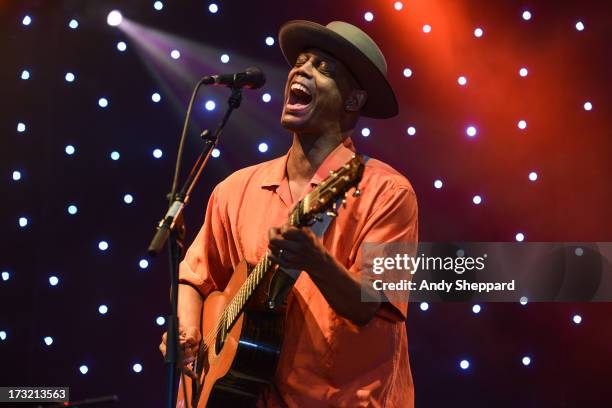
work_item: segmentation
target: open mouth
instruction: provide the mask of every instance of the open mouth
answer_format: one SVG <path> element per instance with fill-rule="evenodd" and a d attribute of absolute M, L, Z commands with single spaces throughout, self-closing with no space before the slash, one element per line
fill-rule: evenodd
<path fill-rule="evenodd" d="M 296 111 L 305 109 L 312 101 L 312 96 L 310 91 L 303 85 L 295 82 L 291 84 L 289 95 L 287 102 L 287 107 L 289 110 Z"/>

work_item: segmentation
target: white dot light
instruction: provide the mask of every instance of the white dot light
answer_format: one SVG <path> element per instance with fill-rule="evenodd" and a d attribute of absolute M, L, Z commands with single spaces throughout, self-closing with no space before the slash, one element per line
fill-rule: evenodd
<path fill-rule="evenodd" d="M 528 69 L 524 67 L 521 67 L 519 71 L 519 75 L 522 77 L 526 77 L 528 74 Z"/>
<path fill-rule="evenodd" d="M 8 281 L 10 277 L 10 273 L 7 271 L 3 271 L 1 274 L 2 280 L 4 281 Z"/>
<path fill-rule="evenodd" d="M 416 128 L 413 126 L 409 126 L 411 127 L 408 127 L 406 132 L 407 132 L 408 135 L 413 136 L 416 134 Z"/>
<path fill-rule="evenodd" d="M 75 205 L 69 205 L 67 209 L 67 210 L 70 215 L 74 215 L 77 214 L 78 210 L 77 206 Z"/>
<path fill-rule="evenodd" d="M 30 16 L 28 15 L 26 15 L 22 20 L 22 24 L 25 26 L 29 26 L 31 24 L 32 20 Z"/>
<path fill-rule="evenodd" d="M 265 41 L 266 45 L 271 46 L 273 46 L 275 42 L 274 38 L 270 36 L 269 36 L 267 37 L 266 37 Z"/>
<path fill-rule="evenodd" d="M 476 314 L 480 313 L 481 309 L 481 306 L 478 304 L 474 304 L 472 308 L 472 312 Z"/>
<path fill-rule="evenodd" d="M 482 197 L 480 195 L 476 195 L 474 196 L 473 196 L 472 200 L 475 205 L 477 205 L 481 204 L 482 200 Z"/>
<path fill-rule="evenodd" d="M 154 9 L 158 11 L 162 10 L 164 5 L 163 4 L 161 1 L 155 1 L 153 5 Z"/>
<path fill-rule="evenodd" d="M 82 365 L 79 367 L 79 371 L 84 375 L 87 374 L 88 370 L 88 367 L 86 365 Z"/>
<path fill-rule="evenodd" d="M 441 189 L 443 185 L 443 182 L 440 180 L 438 179 L 434 181 L 434 187 L 437 189 Z"/>
<path fill-rule="evenodd" d="M 220 61 L 225 64 L 229 62 L 230 58 L 228 54 L 222 54 L 220 57 Z"/>
<path fill-rule="evenodd" d="M 211 3 L 208 8 L 209 12 L 213 14 L 217 13 L 219 9 L 216 3 Z"/>
<path fill-rule="evenodd" d="M 575 255 L 578 256 L 582 256 L 584 254 L 584 250 L 581 248 L 579 247 L 575 249 Z"/>
<path fill-rule="evenodd" d="M 30 78 L 30 74 L 28 70 L 23 70 L 21 74 L 21 79 L 24 80 L 28 80 Z"/>
<path fill-rule="evenodd" d="M 79 24 L 77 20 L 75 19 L 71 19 L 69 22 L 69 28 L 73 29 L 73 30 L 78 28 Z"/>
<path fill-rule="evenodd" d="M 104 251 L 105 251 L 109 248 L 109 244 L 105 241 L 100 241 L 98 244 L 98 246 L 99 250 Z"/>
<path fill-rule="evenodd" d="M 48 280 L 50 285 L 53 286 L 57 286 L 59 282 L 59 278 L 56 276 L 50 276 Z"/>
<path fill-rule="evenodd" d="M 527 11 L 523 11 L 522 16 L 522 17 L 525 21 L 530 20 L 532 16 L 530 11 L 525 10 Z"/>
<path fill-rule="evenodd" d="M 515 236 L 516 241 L 518 242 L 522 242 L 524 241 L 525 237 L 523 233 L 517 233 Z"/>
<path fill-rule="evenodd" d="M 408 78 L 412 76 L 412 70 L 409 68 L 405 68 L 403 71 L 403 75 Z"/>
<path fill-rule="evenodd" d="M 466 85 L 467 84 L 467 80 L 465 76 L 459 76 L 457 80 L 458 84 L 462 86 Z"/>
<path fill-rule="evenodd" d="M 465 359 L 460 361 L 459 365 L 461 369 L 466 370 L 468 369 L 470 365 L 469 361 Z"/>
<path fill-rule="evenodd" d="M 477 130 L 475 126 L 468 126 L 466 129 L 466 133 L 469 137 L 473 137 L 477 134 Z"/>
<path fill-rule="evenodd" d="M 176 60 L 176 59 L 180 58 L 181 54 L 179 50 L 173 49 L 170 54 L 171 58 Z"/>
<path fill-rule="evenodd" d="M 427 311 L 429 308 L 429 304 L 426 302 L 421 302 L 420 305 L 420 309 L 423 311 Z"/>
<path fill-rule="evenodd" d="M 262 96 L 262 98 L 263 102 L 267 103 L 271 101 L 271 95 L 268 93 L 264 93 Z"/>
<path fill-rule="evenodd" d="M 267 143 L 263 142 L 258 144 L 258 150 L 262 153 L 264 153 L 268 151 L 268 147 Z"/>
<path fill-rule="evenodd" d="M 577 315 L 574 315 L 572 319 L 575 324 L 580 324 L 582 321 L 582 317 L 580 315 L 576 314 Z"/>
<path fill-rule="evenodd" d="M 531 358 L 527 356 L 524 356 L 522 359 L 522 363 L 525 367 L 526 366 L 530 365 L 531 361 Z"/>
<path fill-rule="evenodd" d="M 25 228 L 28 224 L 28 219 L 25 217 L 20 217 L 18 221 L 19 225 L 21 228 Z"/>
<path fill-rule="evenodd" d="M 396 1 L 394 4 L 394 5 L 395 10 L 399 10 L 398 11 L 403 9 L 403 3 L 399 1 Z"/>
<path fill-rule="evenodd" d="M 161 149 L 155 149 L 154 148 L 153 153 L 154 158 L 158 159 L 162 157 L 163 155 L 163 153 Z"/>
<path fill-rule="evenodd" d="M 518 128 L 522 130 L 526 129 L 527 125 L 527 122 L 524 120 L 520 120 L 517 124 Z"/>
<path fill-rule="evenodd" d="M 522 296 L 519 300 L 519 303 L 524 306 L 527 305 L 528 301 L 528 298 L 526 296 Z"/>
<path fill-rule="evenodd" d="M 145 259 L 141 259 L 139 262 L 139 267 L 142 269 L 146 269 L 149 265 L 149 264 L 148 260 Z"/>
<path fill-rule="evenodd" d="M 133 368 L 132 366 L 134 372 L 139 373 L 141 372 L 143 368 L 141 364 L 137 363 L 133 365 Z"/>
<path fill-rule="evenodd" d="M 0 340 L 5 341 L 7 337 L 7 333 L 4 331 L 0 331 Z"/>
<path fill-rule="evenodd" d="M 17 132 L 24 133 L 26 129 L 26 125 L 25 124 L 20 122 L 20 123 L 17 124 Z"/>
<path fill-rule="evenodd" d="M 483 29 L 481 28 L 476 28 L 474 31 L 474 36 L 478 38 L 482 37 L 484 33 Z"/>
<path fill-rule="evenodd" d="M 65 153 L 68 155 L 72 155 L 74 154 L 76 150 L 74 146 L 72 145 L 67 145 L 65 148 Z"/>
<path fill-rule="evenodd" d="M 369 22 L 373 21 L 374 17 L 373 13 L 368 11 L 364 15 L 364 19 Z"/>
<path fill-rule="evenodd" d="M 589 111 L 592 110 L 592 106 L 591 102 L 588 102 L 588 101 L 584 103 L 583 107 L 585 111 Z"/>
<path fill-rule="evenodd" d="M 65 80 L 68 82 L 73 82 L 75 79 L 75 75 L 73 73 L 69 72 L 68 71 L 65 75 Z"/>
<path fill-rule="evenodd" d="M 115 10 L 113 10 L 108 14 L 107 19 L 107 24 L 111 26 L 118 26 L 122 21 L 122 15 L 119 11 Z"/>
<path fill-rule="evenodd" d="M 361 130 L 361 132 L 362 136 L 367 137 L 371 134 L 371 132 L 369 128 L 365 127 Z"/>
<path fill-rule="evenodd" d="M 111 152 L 110 157 L 113 161 L 115 161 L 119 160 L 120 156 L 120 153 L 116 151 L 112 151 L 114 152 Z"/>
<path fill-rule="evenodd" d="M 21 178 L 21 172 L 19 171 L 13 171 L 12 175 L 12 179 L 15 181 L 19 181 Z"/>
<path fill-rule="evenodd" d="M 44 337 L 44 343 L 48 346 L 50 346 L 53 342 L 53 338 L 49 336 Z"/>
<path fill-rule="evenodd" d="M 536 181 L 538 179 L 538 175 L 535 171 L 531 171 L 533 172 L 530 172 L 528 177 L 530 181 Z"/>
<path fill-rule="evenodd" d="M 106 108 L 109 104 L 109 102 L 107 98 L 106 98 L 103 97 L 98 100 L 98 105 L 102 108 Z"/>
<path fill-rule="evenodd" d="M 151 98 L 153 102 L 157 103 L 161 101 L 161 96 L 158 92 L 152 94 Z"/>
<path fill-rule="evenodd" d="M 100 305 L 98 309 L 99 313 L 103 315 L 107 313 L 108 311 L 108 307 L 106 305 L 102 304 L 103 305 Z"/>
<path fill-rule="evenodd" d="M 125 194 L 123 198 L 124 202 L 127 204 L 131 204 L 133 201 L 134 200 L 132 195 L 130 194 Z"/>
<path fill-rule="evenodd" d="M 431 27 L 429 24 L 425 24 L 424 26 L 423 24 L 422 31 L 425 33 L 430 33 L 432 28 Z"/>
<path fill-rule="evenodd" d="M 575 25 L 576 30 L 581 31 L 583 31 L 585 27 L 583 23 L 580 21 L 578 21 Z"/>
<path fill-rule="evenodd" d="M 213 111 L 215 109 L 216 105 L 215 101 L 209 100 L 205 103 L 205 109 L 209 111 Z"/>
<path fill-rule="evenodd" d="M 165 318 L 162 316 L 160 316 L 156 318 L 156 324 L 159 326 L 163 326 L 165 323 Z"/>
<path fill-rule="evenodd" d="M 121 52 L 122 52 L 126 51 L 127 47 L 127 44 L 125 42 L 121 41 L 120 40 L 117 44 L 117 49 Z"/>
<path fill-rule="evenodd" d="M 220 150 L 216 148 L 214 148 L 211 154 L 213 158 L 218 158 L 220 155 Z"/>

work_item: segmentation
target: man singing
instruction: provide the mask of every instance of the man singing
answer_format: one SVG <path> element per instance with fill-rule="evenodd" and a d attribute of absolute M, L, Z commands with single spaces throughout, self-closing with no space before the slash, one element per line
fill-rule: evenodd
<path fill-rule="evenodd" d="M 282 267 L 301 271 L 288 299 L 284 341 L 274 383 L 259 399 L 258 407 L 413 407 L 414 394 L 408 356 L 406 328 L 407 303 L 392 301 L 366 302 L 361 301 L 360 274 L 365 273 L 360 248 L 365 243 L 416 242 L 418 234 L 417 204 L 415 194 L 408 180 L 383 162 L 373 159 L 367 160 L 360 188 L 363 194 L 358 198 L 349 197 L 346 210 L 341 211 L 320 239 L 307 228 L 298 229 L 285 223 L 292 207 L 327 176 L 348 161 L 355 152 L 350 136 L 360 116 L 389 119 L 399 112 L 395 96 L 386 78 L 387 67 L 383 54 L 371 38 L 355 26 L 342 22 L 333 22 L 325 26 L 306 21 L 291 21 L 281 27 L 278 41 L 291 68 L 286 82 L 281 125 L 292 133 L 293 143 L 287 154 L 276 159 L 237 171 L 216 186 L 210 198 L 204 224 L 180 266 L 179 313 L 181 341 L 186 363 L 192 362 L 201 338 L 199 318 L 204 298 L 213 291 L 223 290 L 237 264 L 244 259 L 254 265 L 269 251 L 271 259 Z M 382 134 L 380 143 L 394 143 Z M 165 353 L 165 334 L 160 349 Z"/>

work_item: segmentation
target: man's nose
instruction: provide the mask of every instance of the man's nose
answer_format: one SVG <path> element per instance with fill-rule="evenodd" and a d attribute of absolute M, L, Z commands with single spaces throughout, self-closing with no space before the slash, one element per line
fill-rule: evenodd
<path fill-rule="evenodd" d="M 310 79 L 310 77 L 311 79 L 313 74 L 312 69 L 313 71 L 314 67 L 311 61 L 307 61 L 307 62 L 301 65 L 297 70 L 296 75 L 300 75 Z"/>

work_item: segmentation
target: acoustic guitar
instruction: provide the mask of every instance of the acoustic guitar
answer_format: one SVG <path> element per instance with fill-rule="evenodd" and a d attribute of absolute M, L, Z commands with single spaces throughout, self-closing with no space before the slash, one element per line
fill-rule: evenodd
<path fill-rule="evenodd" d="M 284 300 L 294 281 L 269 260 L 267 254 L 254 267 L 243 261 L 237 266 L 224 290 L 212 292 L 204 301 L 201 313 L 201 331 L 203 338 L 192 370 L 197 379 L 185 376 L 179 385 L 177 407 L 186 408 L 223 407 L 253 407 L 264 387 L 271 387 L 282 345 L 286 304 Z M 310 226 L 323 220 L 323 213 L 331 217 L 336 215 L 341 201 L 345 206 L 347 193 L 354 187 L 354 197 L 359 195 L 358 185 L 364 171 L 364 159 L 357 155 L 332 173 L 300 201 L 291 212 L 288 223 L 297 227 Z"/>

